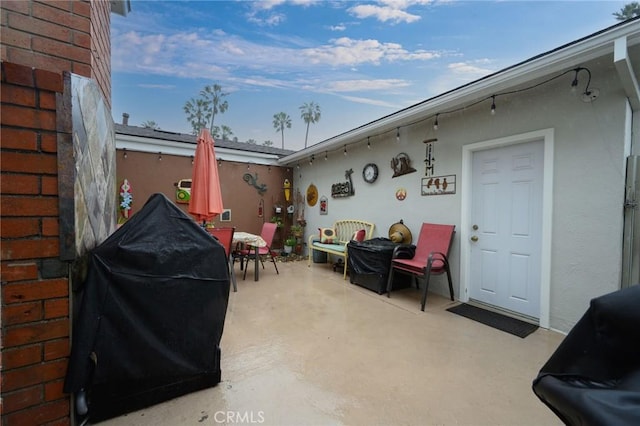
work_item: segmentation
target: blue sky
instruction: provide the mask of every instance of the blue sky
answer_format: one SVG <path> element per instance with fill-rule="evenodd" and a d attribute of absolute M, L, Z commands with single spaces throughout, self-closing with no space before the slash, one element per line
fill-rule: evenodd
<path fill-rule="evenodd" d="M 624 7 L 625 1 L 454 1 L 450 0 L 340 1 L 147 1 L 131 0 L 132 10 L 127 17 L 112 15 L 112 109 L 115 122 L 120 122 L 125 111 L 130 114 L 129 124 L 136 125 L 152 119 L 164 130 L 187 133 L 192 131 L 182 107 L 189 99 L 196 98 L 205 85 L 220 84 L 227 94 L 228 111 L 215 117 L 215 124 L 229 126 L 239 141 L 253 139 L 261 144 L 268 139 L 281 148 L 281 136 L 273 126 L 273 115 L 283 111 L 290 116 L 293 128 L 285 130 L 285 148 L 297 150 L 304 147 L 306 125 L 300 117 L 299 106 L 312 101 L 320 105 L 322 118 L 309 128 L 309 146 L 544 52 L 593 33 L 616 23 L 612 14 Z"/>

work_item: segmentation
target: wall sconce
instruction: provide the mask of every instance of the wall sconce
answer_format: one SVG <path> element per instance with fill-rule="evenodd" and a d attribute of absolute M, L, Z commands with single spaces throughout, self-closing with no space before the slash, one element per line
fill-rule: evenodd
<path fill-rule="evenodd" d="M 126 159 L 127 157 L 127 149 L 125 148 L 123 148 L 123 158 Z"/>

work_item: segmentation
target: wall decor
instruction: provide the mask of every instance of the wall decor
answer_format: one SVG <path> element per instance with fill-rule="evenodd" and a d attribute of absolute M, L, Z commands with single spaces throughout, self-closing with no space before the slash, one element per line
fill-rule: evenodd
<path fill-rule="evenodd" d="M 256 189 L 260 195 L 264 195 L 264 194 L 267 190 L 267 185 L 265 184 L 258 184 L 258 174 L 252 175 L 249 173 L 245 173 L 243 176 L 243 180 L 248 184 Z"/>
<path fill-rule="evenodd" d="M 231 220 L 231 209 L 224 209 L 220 216 L 220 221 L 223 222 L 230 222 Z"/>
<path fill-rule="evenodd" d="M 446 176 L 441 176 L 425 178 L 422 178 L 421 191 L 421 195 L 425 196 L 430 195 L 437 195 L 456 194 L 456 175 L 448 175 Z"/>
<path fill-rule="evenodd" d="M 369 163 L 364 166 L 362 173 L 363 178 L 367 183 L 371 183 L 375 182 L 378 176 L 378 168 L 376 164 L 374 163 Z"/>
<path fill-rule="evenodd" d="M 351 176 L 353 173 L 353 169 L 345 170 L 345 178 L 349 181 L 337 183 L 332 185 L 331 192 L 331 196 L 334 198 L 338 198 L 347 197 L 355 195 L 355 192 Z"/>
<path fill-rule="evenodd" d="M 314 184 L 310 184 L 307 189 L 306 196 L 307 202 L 310 207 L 312 207 L 316 205 L 318 198 L 318 191 L 315 185 Z"/>
<path fill-rule="evenodd" d="M 425 163 L 425 176 L 433 176 L 435 172 L 434 167 L 435 159 L 434 155 L 433 142 L 437 142 L 437 138 L 428 139 L 422 142 L 426 144 Z"/>
<path fill-rule="evenodd" d="M 174 184 L 176 187 L 176 203 L 188 204 L 190 199 L 192 179 L 182 179 Z"/>
<path fill-rule="evenodd" d="M 327 215 L 328 213 L 328 200 L 326 196 L 322 196 L 320 199 L 319 210 L 320 208 L 320 215 Z"/>
<path fill-rule="evenodd" d="M 395 196 L 397 200 L 402 201 L 406 198 L 407 194 L 407 190 L 404 188 L 398 188 L 395 194 Z"/>
<path fill-rule="evenodd" d="M 121 216 L 124 222 L 128 219 L 132 213 L 132 200 L 133 202 L 132 188 L 127 178 L 125 178 L 120 188 L 120 206 Z"/>
<path fill-rule="evenodd" d="M 415 172 L 417 171 L 411 165 L 411 161 L 409 157 L 406 153 L 402 152 L 395 156 L 391 161 L 390 165 L 394 172 L 392 178 Z"/>

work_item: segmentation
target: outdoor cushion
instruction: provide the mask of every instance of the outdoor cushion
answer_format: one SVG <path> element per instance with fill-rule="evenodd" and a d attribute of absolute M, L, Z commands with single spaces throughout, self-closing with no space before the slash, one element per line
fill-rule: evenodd
<path fill-rule="evenodd" d="M 354 240 L 360 242 L 364 241 L 366 234 L 366 233 L 365 229 L 360 229 L 354 233 L 351 239 L 352 240 Z"/>
<path fill-rule="evenodd" d="M 322 243 L 330 244 L 333 243 L 336 237 L 335 229 L 331 228 L 319 228 L 320 240 L 321 244 Z"/>
<path fill-rule="evenodd" d="M 318 242 L 314 242 L 312 247 L 317 247 L 340 252 L 345 252 L 346 248 L 347 247 L 343 244 L 329 244 Z"/>

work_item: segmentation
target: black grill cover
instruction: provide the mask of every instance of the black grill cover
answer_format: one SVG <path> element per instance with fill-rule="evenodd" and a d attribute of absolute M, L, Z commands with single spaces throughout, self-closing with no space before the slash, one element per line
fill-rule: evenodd
<path fill-rule="evenodd" d="M 352 241 L 347 244 L 348 256 L 348 265 L 350 276 L 350 282 L 377 292 L 379 294 L 383 294 L 386 290 L 389 270 L 394 249 L 399 245 L 386 238 L 373 238 L 362 242 Z M 395 274 L 393 288 L 396 289 L 409 286 L 410 282 L 406 275 L 400 274 Z"/>
<path fill-rule="evenodd" d="M 65 392 L 87 395 L 89 421 L 100 421 L 219 383 L 221 377 L 219 344 L 222 336 L 229 293 L 229 276 L 224 247 L 162 194 L 154 194 L 142 209 L 91 253 L 86 281 L 76 296 L 79 301 L 78 312 L 73 321 L 71 356 L 64 386 Z"/>
<path fill-rule="evenodd" d="M 640 286 L 636 285 L 592 300 L 589 308 L 540 371 L 533 383 L 533 392 L 567 425 L 640 425 Z"/>

